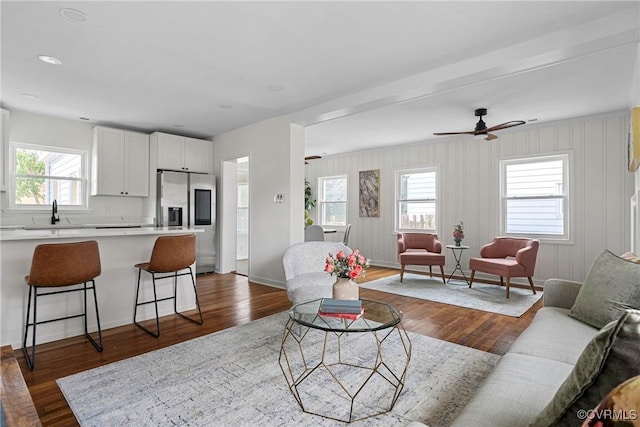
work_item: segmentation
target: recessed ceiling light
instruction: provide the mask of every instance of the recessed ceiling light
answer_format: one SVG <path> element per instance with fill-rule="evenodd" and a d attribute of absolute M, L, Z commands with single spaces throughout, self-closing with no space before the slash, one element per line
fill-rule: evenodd
<path fill-rule="evenodd" d="M 185 126 L 181 124 L 173 124 L 173 127 L 179 128 L 183 128 Z"/>
<path fill-rule="evenodd" d="M 50 56 L 44 55 L 40 55 L 39 54 L 38 59 L 46 63 L 53 65 L 61 65 L 63 61 L 58 58 Z"/>
<path fill-rule="evenodd" d="M 37 95 L 26 93 L 21 93 L 20 96 L 26 99 L 35 101 L 39 101 L 40 99 Z"/>
<path fill-rule="evenodd" d="M 75 22 L 85 22 L 87 19 L 87 15 L 80 11 L 75 9 L 68 8 L 64 8 L 59 11 L 62 16 L 66 19 Z"/>
<path fill-rule="evenodd" d="M 279 92 L 283 90 L 283 87 L 279 85 L 270 85 L 266 88 L 268 88 L 268 90 L 275 92 Z"/>
<path fill-rule="evenodd" d="M 233 108 L 233 106 L 226 104 L 222 104 L 218 106 L 220 107 L 218 108 L 222 109 L 226 109 L 228 110 Z"/>

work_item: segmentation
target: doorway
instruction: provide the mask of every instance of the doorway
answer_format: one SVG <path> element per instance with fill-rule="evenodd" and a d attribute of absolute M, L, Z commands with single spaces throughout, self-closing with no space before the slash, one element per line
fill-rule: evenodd
<path fill-rule="evenodd" d="M 236 211 L 236 273 L 245 276 L 249 275 L 249 157 L 236 158 Z"/>

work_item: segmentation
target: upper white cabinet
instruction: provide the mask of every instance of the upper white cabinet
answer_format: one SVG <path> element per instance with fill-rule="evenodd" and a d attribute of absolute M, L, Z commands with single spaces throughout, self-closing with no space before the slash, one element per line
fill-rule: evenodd
<path fill-rule="evenodd" d="M 149 136 L 142 133 L 98 126 L 93 129 L 92 170 L 91 195 L 107 195 L 149 197 Z"/>
<path fill-rule="evenodd" d="M 152 140 L 157 140 L 157 168 L 189 172 L 212 173 L 212 143 L 211 141 L 156 132 L 151 135 Z"/>
<path fill-rule="evenodd" d="M 0 125 L 0 191 L 6 191 L 8 182 L 8 165 L 9 167 L 8 158 L 9 130 L 9 110 L 0 109 L 1 116 Z"/>

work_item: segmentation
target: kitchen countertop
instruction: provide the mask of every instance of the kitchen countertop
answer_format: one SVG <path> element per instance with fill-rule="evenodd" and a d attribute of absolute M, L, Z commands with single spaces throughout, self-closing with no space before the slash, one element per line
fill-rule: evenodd
<path fill-rule="evenodd" d="M 63 239 L 68 238 L 86 238 L 118 236 L 156 235 L 171 234 L 181 234 L 202 232 L 203 229 L 182 227 L 153 227 L 127 226 L 121 227 L 107 226 L 106 228 L 84 225 L 86 226 L 69 228 L 68 226 L 59 227 L 53 226 L 34 229 L 28 228 L 5 228 L 0 230 L 0 241 L 33 240 Z"/>
<path fill-rule="evenodd" d="M 25 274 L 29 274 L 34 248 L 42 244 L 75 242 L 86 240 L 96 240 L 99 246 L 101 272 L 96 281 L 98 303 L 103 331 L 110 328 L 132 324 L 133 306 L 136 299 L 137 263 L 149 261 L 157 237 L 181 234 L 193 234 L 204 230 L 189 228 L 169 228 L 141 227 L 137 228 L 117 228 L 103 229 L 87 228 L 40 230 L 17 229 L 0 231 L 0 286 L 1 293 L 0 310 L 2 317 L 0 324 L 0 345 L 10 345 L 19 349 L 22 345 L 28 287 L 24 281 Z M 37 344 L 84 334 L 83 321 L 53 322 L 49 324 L 38 326 Z M 83 312 L 82 298 L 63 298 L 64 303 L 46 302 L 38 305 L 38 314 L 41 319 L 62 317 Z M 178 311 L 191 310 L 196 307 L 191 277 L 185 275 L 177 277 Z M 151 275 L 142 274 L 141 300 L 150 300 L 153 288 Z M 158 295 L 172 295 L 175 291 L 173 280 L 160 280 L 157 284 Z M 151 304 L 139 307 L 138 320 L 155 319 L 155 307 Z M 174 305 L 166 303 L 158 306 L 159 316 L 174 315 Z M 89 330 L 96 330 L 94 315 L 89 315 Z"/>

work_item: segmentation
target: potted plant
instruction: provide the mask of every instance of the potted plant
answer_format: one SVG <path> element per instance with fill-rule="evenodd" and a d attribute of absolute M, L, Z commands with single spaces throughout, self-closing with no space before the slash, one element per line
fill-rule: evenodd
<path fill-rule="evenodd" d="M 304 215 L 305 223 L 305 227 L 313 224 L 313 219 L 309 217 L 309 210 L 316 206 L 316 200 L 312 196 L 312 190 L 309 182 L 305 179 L 305 217 Z"/>

